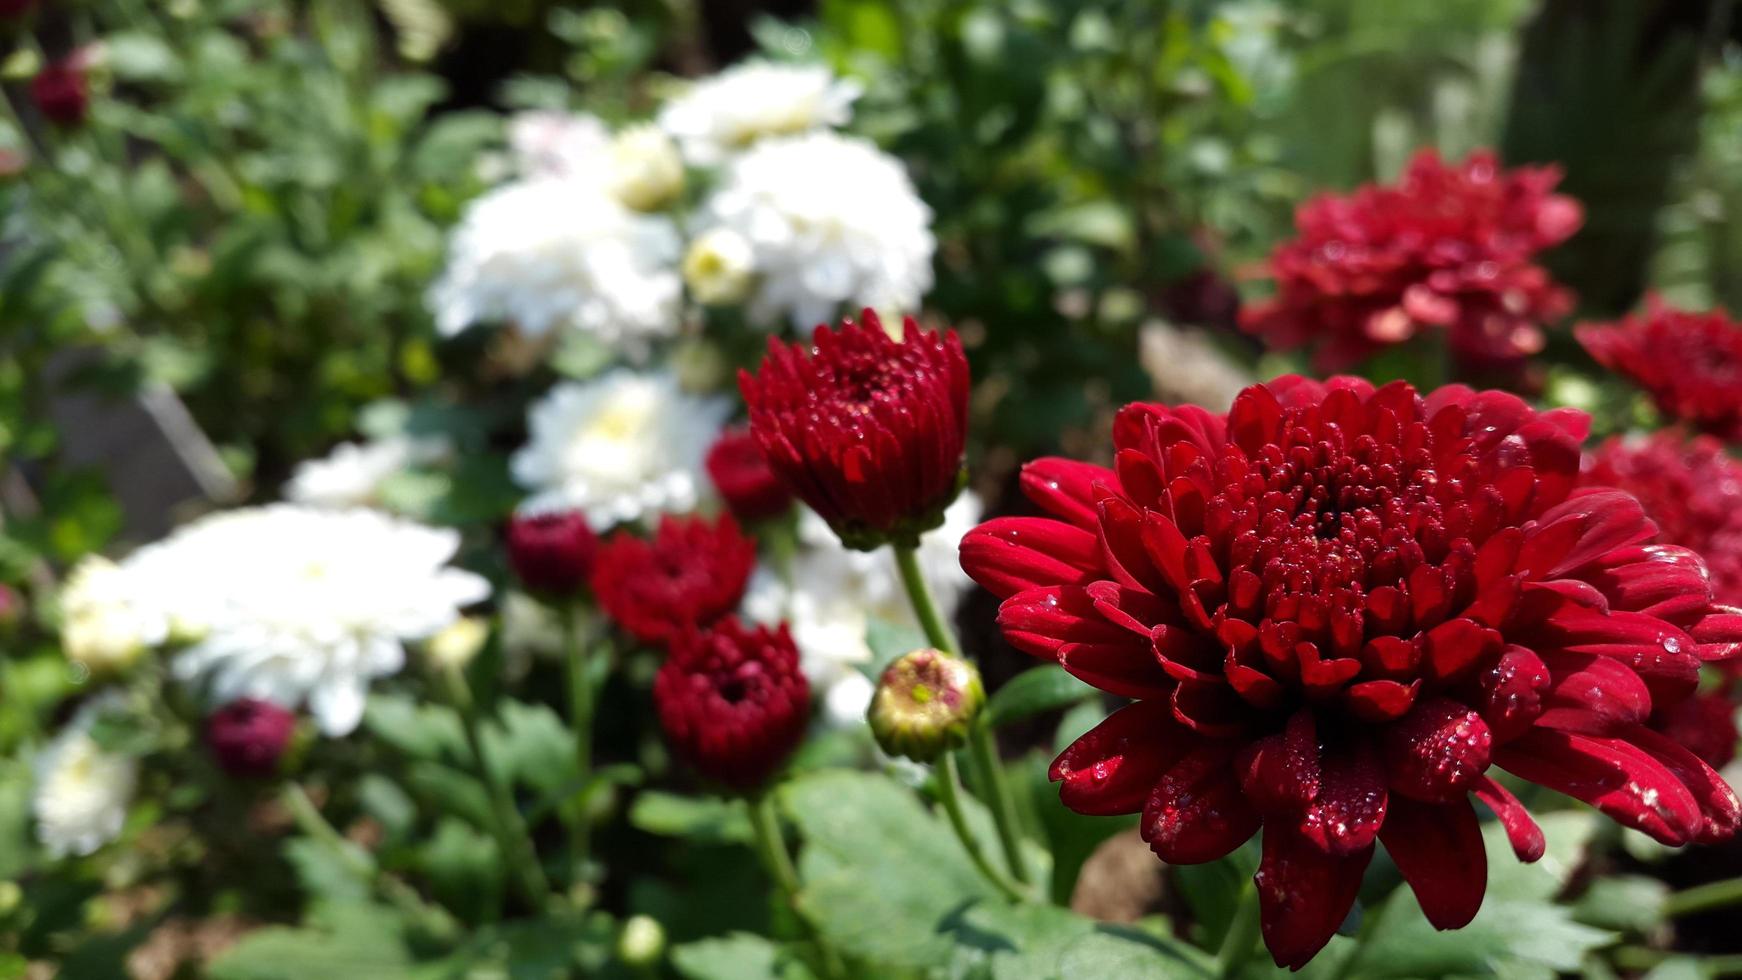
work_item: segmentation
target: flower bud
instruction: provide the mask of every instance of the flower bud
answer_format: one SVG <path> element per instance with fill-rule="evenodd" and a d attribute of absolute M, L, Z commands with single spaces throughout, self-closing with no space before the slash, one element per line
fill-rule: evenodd
<path fill-rule="evenodd" d="M 722 433 L 705 457 L 705 468 L 728 508 L 739 520 L 749 522 L 766 519 L 789 511 L 793 503 L 793 494 L 772 470 L 758 442 L 746 429 L 733 429 Z"/>
<path fill-rule="evenodd" d="M 88 84 L 83 66 L 69 58 L 46 65 L 33 79 L 30 88 L 31 96 L 41 114 L 52 123 L 64 127 L 76 127 L 84 121 L 89 107 Z"/>
<path fill-rule="evenodd" d="M 425 651 L 430 660 L 443 669 L 463 669 L 482 649 L 488 639 L 490 630 L 487 622 L 480 617 L 461 617 L 429 638 L 425 645 Z"/>
<path fill-rule="evenodd" d="M 609 183 L 613 194 L 623 205 L 639 211 L 656 211 L 682 194 L 684 182 L 683 164 L 673 140 L 656 126 L 649 124 L 629 128 L 618 134 L 609 145 L 610 174 Z"/>
<path fill-rule="evenodd" d="M 226 705 L 208 717 L 205 733 L 206 742 L 218 766 L 231 776 L 245 778 L 270 776 L 277 772 L 280 760 L 296 726 L 296 716 L 289 710 L 273 703 L 244 697 Z"/>
<path fill-rule="evenodd" d="M 578 594 L 586 583 L 593 569 L 598 542 L 584 514 L 576 510 L 533 514 L 517 514 L 510 520 L 506 537 L 508 560 L 515 574 L 527 589 L 548 597 L 565 598 Z"/>
<path fill-rule="evenodd" d="M 970 726 L 985 701 L 984 689 L 976 666 L 966 660 L 929 647 L 902 656 L 884 671 L 867 714 L 877 744 L 888 754 L 927 763 L 964 743 Z"/>
<path fill-rule="evenodd" d="M 690 245 L 682 262 L 683 280 L 699 303 L 714 306 L 731 305 L 744 299 L 749 292 L 754 271 L 754 256 L 749 242 L 736 232 L 726 228 L 716 228 L 700 234 Z"/>
<path fill-rule="evenodd" d="M 617 945 L 617 955 L 625 965 L 637 970 L 649 970 L 657 966 L 663 957 L 666 943 L 666 937 L 663 928 L 657 920 L 647 915 L 634 915 L 626 921 L 619 935 Z"/>

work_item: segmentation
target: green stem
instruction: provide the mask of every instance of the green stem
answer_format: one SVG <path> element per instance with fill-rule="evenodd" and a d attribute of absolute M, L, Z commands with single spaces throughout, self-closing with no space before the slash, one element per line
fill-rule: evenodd
<path fill-rule="evenodd" d="M 1240 970 L 1251 958 L 1260 938 L 1260 909 L 1256 887 L 1249 881 L 1242 889 L 1238 905 L 1217 954 L 1218 976 L 1228 979 L 1237 976 Z"/>
<path fill-rule="evenodd" d="M 577 776 L 585 780 L 592 768 L 593 691 L 589 657 L 585 645 L 581 642 L 577 611 L 572 604 L 562 609 L 563 653 L 571 706 L 571 722 L 574 732 Z M 577 800 L 570 828 L 570 853 L 573 885 L 587 882 L 590 825 L 586 793 L 582 793 Z"/>
<path fill-rule="evenodd" d="M 529 832 L 507 786 L 495 778 L 487 760 L 476 710 L 469 687 L 460 668 L 450 667 L 442 671 L 449 698 L 461 718 L 462 728 L 480 780 L 484 786 L 493 812 L 493 827 L 499 848 L 512 873 L 512 878 L 524 901 L 533 911 L 542 911 L 550 895 L 550 887 L 538 860 Z"/>
<path fill-rule="evenodd" d="M 1697 886 L 1671 894 L 1665 901 L 1664 914 L 1670 919 L 1742 903 L 1742 878 L 1732 878 Z"/>
<path fill-rule="evenodd" d="M 999 759 L 991 730 L 982 716 L 970 726 L 968 746 L 983 779 L 986 802 L 993 818 L 1005 859 L 1015 880 L 1026 885 L 1031 879 L 1021 852 L 1014 807 Z M 955 656 L 962 655 L 953 631 L 944 620 L 920 569 L 915 547 L 894 544 L 893 549 L 902 582 L 916 616 L 930 644 L 939 650 Z"/>
<path fill-rule="evenodd" d="M 1007 897 L 1015 901 L 1023 901 L 1025 897 L 1021 888 L 1011 881 L 989 862 L 967 822 L 962 806 L 959 769 L 953 753 L 946 752 L 938 760 L 935 767 L 940 800 L 945 810 L 952 828 L 972 862 L 984 877 Z"/>
<path fill-rule="evenodd" d="M 783 901 L 816 945 L 827 980 L 838 980 L 847 976 L 845 966 L 833 948 L 827 944 L 798 907 L 797 899 L 800 888 L 800 880 L 784 839 L 774 805 L 773 790 L 769 789 L 745 800 L 758 855 L 781 895 Z"/>
<path fill-rule="evenodd" d="M 306 835 L 319 841 L 333 851 L 352 874 L 369 885 L 413 921 L 423 922 L 433 933 L 450 936 L 458 927 L 444 910 L 426 903 L 413 888 L 396 878 L 382 872 L 372 857 L 355 844 L 341 835 L 324 816 L 299 784 L 293 781 L 285 781 L 280 794 L 281 801 L 300 830 Z"/>

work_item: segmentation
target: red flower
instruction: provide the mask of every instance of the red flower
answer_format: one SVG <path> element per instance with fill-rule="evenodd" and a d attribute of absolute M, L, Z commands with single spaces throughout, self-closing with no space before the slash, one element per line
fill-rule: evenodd
<path fill-rule="evenodd" d="M 276 773 L 280 760 L 296 725 L 296 717 L 292 712 L 274 703 L 247 698 L 230 702 L 209 716 L 205 730 L 205 740 L 218 766 L 231 776 L 246 778 L 271 776 Z"/>
<path fill-rule="evenodd" d="M 1739 735 L 1736 719 L 1736 705 L 1726 691 L 1716 691 L 1686 699 L 1659 712 L 1653 719 L 1653 727 L 1684 746 L 1712 768 L 1722 768 L 1734 759 Z"/>
<path fill-rule="evenodd" d="M 1533 261 L 1537 252 L 1566 240 L 1583 223 L 1582 208 L 1571 198 L 1550 193 L 1561 177 L 1557 167 L 1500 169 L 1492 152 L 1476 152 L 1456 168 L 1447 165 L 1430 149 L 1416 154 L 1396 186 L 1366 185 L 1348 196 L 1319 195 L 1296 211 L 1297 238 L 1274 249 L 1267 271 L 1277 281 L 1274 299 L 1242 312 L 1241 325 L 1279 348 L 1316 347 L 1315 363 L 1326 369 L 1345 366 L 1429 327 L 1448 330 L 1451 350 L 1467 363 L 1505 364 L 1542 348 L 1540 325 L 1569 313 L 1572 296 Z"/>
<path fill-rule="evenodd" d="M 1582 324 L 1574 332 L 1579 341 L 1596 361 L 1645 389 L 1661 412 L 1731 441 L 1742 441 L 1742 327 L 1721 309 L 1699 314 L 1667 307 L 1655 296 L 1648 298 L 1645 312 L 1610 325 Z"/>
<path fill-rule="evenodd" d="M 746 522 L 761 520 L 782 514 L 791 508 L 793 495 L 772 469 L 755 437 L 745 428 L 724 431 L 708 452 L 705 463 L 709 475 L 728 507 L 737 518 Z"/>
<path fill-rule="evenodd" d="M 1689 549 L 1651 544 L 1654 529 L 1632 497 L 1615 490 L 1574 490 L 1587 416 L 1567 410 L 1538 413 L 1512 394 L 1447 386 L 1423 397 L 1408 385 L 1287 377 L 1243 390 L 1226 417 L 1192 406 L 1128 405 L 1114 422 L 1115 468 L 1044 458 L 1024 469 L 1023 488 L 1051 517 L 993 519 L 962 542 L 962 567 L 1003 600 L 998 619 L 1008 640 L 1108 692 L 1135 699 L 1066 750 L 1051 767 L 1066 806 L 1087 814 L 1142 813 L 1141 834 L 1168 863 L 1198 863 L 1222 857 L 1264 827 L 1259 884 L 1264 937 L 1278 965 L 1302 966 L 1327 942 L 1350 908 L 1376 841 L 1384 844 L 1435 926 L 1458 928 L 1478 912 L 1487 864 L 1471 794 L 1495 811 L 1522 860 L 1540 857 L 1543 837 L 1523 806 L 1485 772 L 1491 764 L 1589 803 L 1671 845 L 1728 836 L 1739 821 L 1738 799 L 1703 762 L 1645 725 L 1654 705 L 1670 705 L 1694 693 L 1702 661 L 1742 655 L 1742 611 L 1713 606 L 1702 560 Z"/>
<path fill-rule="evenodd" d="M 847 545 L 869 550 L 891 540 L 910 543 L 942 521 L 943 511 L 960 490 L 970 376 L 961 343 L 953 331 L 924 333 L 911 318 L 905 321 L 901 342 L 887 335 L 874 311 L 866 309 L 858 326 L 846 319 L 838 332 L 820 325 L 811 344 L 783 345 L 772 338 L 758 375 L 740 371 L 740 387 L 750 411 L 751 430 L 776 474 L 810 507 L 824 517 Z"/>
<path fill-rule="evenodd" d="M 36 6 L 37 0 L 0 0 L 0 17 L 9 18 L 17 18 L 23 16 Z"/>
<path fill-rule="evenodd" d="M 598 542 L 583 513 L 572 511 L 514 515 L 510 520 L 506 535 L 507 555 L 512 570 L 525 587 L 534 592 L 556 597 L 573 597 L 584 587 L 591 573 L 598 548 Z"/>
<path fill-rule="evenodd" d="M 1709 437 L 1687 438 L 1671 429 L 1638 440 L 1609 439 L 1586 459 L 1581 481 L 1584 485 L 1616 487 L 1636 497 L 1659 530 L 1659 541 L 1692 549 L 1705 559 L 1716 599 L 1727 604 L 1742 604 L 1742 464 L 1727 455 L 1722 444 Z"/>
<path fill-rule="evenodd" d="M 606 614 L 637 640 L 652 645 L 665 645 L 688 627 L 706 627 L 739 605 L 756 559 L 755 543 L 741 534 L 735 521 L 728 515 L 711 524 L 703 519 L 665 516 L 651 541 L 621 531 L 600 547 L 593 580 L 594 593 Z"/>
<path fill-rule="evenodd" d="M 84 121 L 88 108 L 89 96 L 84 70 L 77 57 L 73 56 L 50 64 L 40 70 L 31 83 L 31 95 L 38 109 L 45 118 L 59 125 L 69 127 L 76 126 Z"/>
<path fill-rule="evenodd" d="M 689 630 L 679 635 L 654 681 L 653 696 L 661 724 L 675 752 L 706 778 L 740 792 L 761 786 L 787 759 L 803 738 L 810 712 L 810 687 L 800 668 L 797 650 L 784 623 L 776 631 L 763 627 L 747 628 L 730 616 L 708 631 Z"/>

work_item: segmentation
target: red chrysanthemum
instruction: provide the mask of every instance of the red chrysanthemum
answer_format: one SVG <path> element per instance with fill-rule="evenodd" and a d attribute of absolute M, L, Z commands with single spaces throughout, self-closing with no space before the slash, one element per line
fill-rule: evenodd
<path fill-rule="evenodd" d="M 751 429 L 775 473 L 808 505 L 825 519 L 848 546 L 870 549 L 891 541 L 910 543 L 942 521 L 942 513 L 961 488 L 970 371 L 955 331 L 925 332 L 909 317 L 899 342 L 887 334 L 874 311 L 866 309 L 857 325 L 847 318 L 838 331 L 819 326 L 810 344 L 785 345 L 772 338 L 758 374 L 740 372 L 740 387 L 749 409 Z"/>
<path fill-rule="evenodd" d="M 766 519 L 787 512 L 792 506 L 793 494 L 774 472 L 755 437 L 746 429 L 731 429 L 722 433 L 707 454 L 705 464 L 708 474 L 727 506 L 738 519 L 746 522 Z"/>
<path fill-rule="evenodd" d="M 598 549 L 598 540 L 583 513 L 576 511 L 555 511 L 543 513 L 517 514 L 511 518 L 506 531 L 506 552 L 511 569 L 522 584 L 531 591 L 554 597 L 571 597 L 579 593 L 589 580 Z"/>
<path fill-rule="evenodd" d="M 729 515 L 711 523 L 699 517 L 682 518 L 663 516 L 654 538 L 642 539 L 622 530 L 600 547 L 594 571 L 593 589 L 600 606 L 611 619 L 637 640 L 652 645 L 664 645 L 689 627 L 706 627 L 738 606 L 755 563 L 756 547 Z"/>
<path fill-rule="evenodd" d="M 1451 350 L 1467 364 L 1503 365 L 1542 348 L 1541 325 L 1565 315 L 1572 308 L 1571 294 L 1534 261 L 1537 252 L 1568 239 L 1583 222 L 1582 209 L 1572 198 L 1551 193 L 1561 176 L 1558 167 L 1529 167 L 1501 170 L 1492 152 L 1476 152 L 1456 168 L 1445 164 L 1433 150 L 1420 151 L 1395 186 L 1366 185 L 1347 196 L 1320 195 L 1304 204 L 1295 215 L 1298 237 L 1275 248 L 1267 269 L 1276 282 L 1275 298 L 1242 312 L 1241 325 L 1278 348 L 1313 347 L 1320 367 L 1339 368 L 1426 329 L 1446 329 Z"/>
<path fill-rule="evenodd" d="M 1574 335 L 1597 362 L 1644 388 L 1662 413 L 1730 441 L 1742 441 L 1742 326 L 1721 309 L 1698 313 L 1673 309 L 1652 295 L 1643 313 L 1611 324 L 1580 324 Z"/>
<path fill-rule="evenodd" d="M 209 716 L 205 729 L 205 740 L 218 766 L 231 776 L 250 778 L 264 777 L 275 774 L 284 751 L 295 729 L 296 717 L 291 711 L 274 703 L 247 698 L 230 702 Z"/>
<path fill-rule="evenodd" d="M 50 64 L 41 69 L 32 80 L 30 88 L 32 99 L 43 117 L 56 124 L 67 127 L 77 126 L 84 121 L 88 109 L 89 95 L 84 68 L 75 55 Z"/>
<path fill-rule="evenodd" d="M 1436 927 L 1458 928 L 1477 913 L 1488 868 L 1470 794 L 1495 810 L 1522 860 L 1540 856 L 1543 838 L 1524 807 L 1485 771 L 1491 765 L 1583 800 L 1671 845 L 1722 838 L 1738 824 L 1738 800 L 1707 765 L 1646 725 L 1652 710 L 1693 694 L 1702 661 L 1742 655 L 1742 611 L 1714 606 L 1703 562 L 1691 549 L 1651 544 L 1655 530 L 1633 498 L 1616 490 L 1574 490 L 1588 417 L 1569 410 L 1538 413 L 1512 394 L 1450 386 L 1422 396 L 1407 384 L 1287 377 L 1242 391 L 1227 417 L 1193 406 L 1130 405 L 1116 417 L 1114 469 L 1060 459 L 1036 460 L 1023 471 L 1023 488 L 1051 517 L 993 519 L 970 533 L 961 546 L 963 568 L 1003 600 L 998 619 L 1008 640 L 1110 693 L 1136 699 L 1069 747 L 1051 767 L 1067 806 L 1087 814 L 1142 813 L 1141 834 L 1166 862 L 1197 863 L 1222 857 L 1264 827 L 1259 886 L 1264 937 L 1277 963 L 1298 968 L 1323 946 L 1347 914 L 1376 841 L 1384 844 Z"/>
<path fill-rule="evenodd" d="M 1697 695 L 1660 710 L 1652 720 L 1653 727 L 1686 747 L 1708 765 L 1716 769 L 1727 766 L 1735 757 L 1739 734 L 1736 718 L 1737 705 L 1726 691 L 1719 690 Z"/>
<path fill-rule="evenodd" d="M 1709 437 L 1687 438 L 1671 429 L 1638 439 L 1611 438 L 1586 458 L 1581 481 L 1586 486 L 1607 486 L 1621 489 L 1636 497 L 1659 530 L 1659 541 L 1692 549 L 1704 557 L 1718 602 L 1742 605 L 1742 464 L 1728 456 L 1722 444 Z"/>
<path fill-rule="evenodd" d="M 797 650 L 784 623 L 776 631 L 761 627 L 748 628 L 730 616 L 708 631 L 689 630 L 679 635 L 654 681 L 653 696 L 661 725 L 676 754 L 709 780 L 742 793 L 759 788 L 785 761 L 804 737 L 810 713 L 810 687 L 800 668 Z"/>

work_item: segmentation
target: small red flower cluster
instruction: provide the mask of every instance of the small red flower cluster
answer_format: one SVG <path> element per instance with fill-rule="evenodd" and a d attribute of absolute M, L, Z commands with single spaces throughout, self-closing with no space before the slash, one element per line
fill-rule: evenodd
<path fill-rule="evenodd" d="M 1667 307 L 1657 297 L 1649 297 L 1645 313 L 1610 324 L 1581 324 L 1575 331 L 1579 341 L 1597 362 L 1644 388 L 1662 413 L 1730 441 L 1742 441 L 1742 326 L 1720 309 L 1700 314 Z"/>
<path fill-rule="evenodd" d="M 1459 928 L 1477 913 L 1485 890 L 1487 864 L 1472 795 L 1496 812 L 1521 860 L 1540 857 L 1544 839 L 1525 807 L 1486 771 L 1492 766 L 1584 801 L 1669 845 L 1721 839 L 1737 829 L 1742 807 L 1723 780 L 1689 750 L 1646 725 L 1652 714 L 1694 694 L 1702 662 L 1742 656 L 1742 611 L 1715 605 L 1702 559 L 1686 547 L 1653 544 L 1655 529 L 1635 499 L 1619 490 L 1575 488 L 1588 417 L 1566 410 L 1539 413 L 1511 394 L 1450 386 L 1422 396 L 1407 384 L 1287 377 L 1242 391 L 1225 417 L 1194 406 L 1129 405 L 1115 420 L 1113 469 L 1055 458 L 1029 464 L 1023 488 L 1049 516 L 994 519 L 962 543 L 962 567 L 1003 600 L 998 620 L 1008 640 L 1110 693 L 1135 699 L 1068 748 L 1051 767 L 1066 806 L 1087 814 L 1142 813 L 1141 834 L 1168 863 L 1199 863 L 1225 856 L 1263 826 L 1263 855 L 1257 875 L 1264 938 L 1278 965 L 1300 967 L 1329 940 L 1349 910 L 1377 842 L 1383 844 L 1436 927 Z"/>
<path fill-rule="evenodd" d="M 705 628 L 733 610 L 741 600 L 756 559 L 755 543 L 741 533 L 734 519 L 726 515 L 711 523 L 699 517 L 682 518 L 663 516 L 654 536 L 647 540 L 622 530 L 600 547 L 593 578 L 593 590 L 604 613 L 639 642 L 663 647 L 690 628 Z"/>
<path fill-rule="evenodd" d="M 209 716 L 205 729 L 205 741 L 220 769 L 232 776 L 242 778 L 259 778 L 275 774 L 284 751 L 295 729 L 296 717 L 291 711 L 271 702 L 246 698 L 229 703 Z"/>
<path fill-rule="evenodd" d="M 1431 149 L 1415 155 L 1397 186 L 1366 185 L 1348 196 L 1319 195 L 1301 207 L 1296 216 L 1297 237 L 1274 250 L 1267 271 L 1277 281 L 1274 299 L 1242 312 L 1241 325 L 1278 348 L 1314 347 L 1316 364 L 1325 369 L 1345 367 L 1383 347 L 1403 340 L 1425 329 L 1446 329 L 1452 352 L 1468 364 L 1508 364 L 1543 347 L 1540 325 L 1569 313 L 1572 297 L 1534 261 L 1537 252 L 1568 239 L 1583 222 L 1582 208 L 1572 198 L 1551 193 L 1561 176 L 1557 167 L 1529 167 L 1503 171 L 1492 153 L 1478 151 L 1457 167 L 1447 166 Z"/>
<path fill-rule="evenodd" d="M 513 516 L 506 531 L 507 556 L 512 570 L 523 585 L 531 591 L 553 598 L 567 598 L 578 594 L 586 585 L 591 575 L 598 548 L 598 541 L 584 514 L 577 511 L 554 511 Z"/>
<path fill-rule="evenodd" d="M 1656 523 L 1662 542 L 1692 549 L 1705 559 L 1716 598 L 1722 603 L 1742 605 L 1742 464 L 1731 458 L 1717 440 L 1709 437 L 1686 438 L 1675 430 L 1665 430 L 1640 439 L 1611 438 L 1586 459 L 1581 481 L 1586 486 L 1620 488 L 1639 500 L 1649 518 Z"/>
<path fill-rule="evenodd" d="M 943 512 L 961 488 L 970 375 L 963 348 L 954 332 L 924 333 L 911 318 L 905 321 L 902 341 L 890 337 L 873 311 L 865 310 L 858 325 L 846 319 L 838 331 L 818 326 L 811 344 L 784 345 L 772 338 L 758 373 L 740 372 L 739 385 L 749 409 L 751 429 L 772 469 L 795 494 L 827 521 L 847 546 L 869 550 L 890 542 L 913 543 L 921 533 L 941 524 Z"/>
<path fill-rule="evenodd" d="M 810 689 L 800 666 L 798 653 L 787 629 L 747 628 L 734 617 L 728 617 L 706 632 L 691 630 L 679 634 L 655 679 L 653 695 L 662 726 L 675 752 L 707 779 L 735 791 L 748 792 L 766 783 L 802 740 L 810 716 Z"/>
<path fill-rule="evenodd" d="M 705 465 L 711 479 L 729 509 L 740 521 L 753 522 L 777 516 L 791 510 L 794 495 L 773 471 L 756 438 L 746 429 L 731 429 L 721 434 L 706 456 Z"/>

